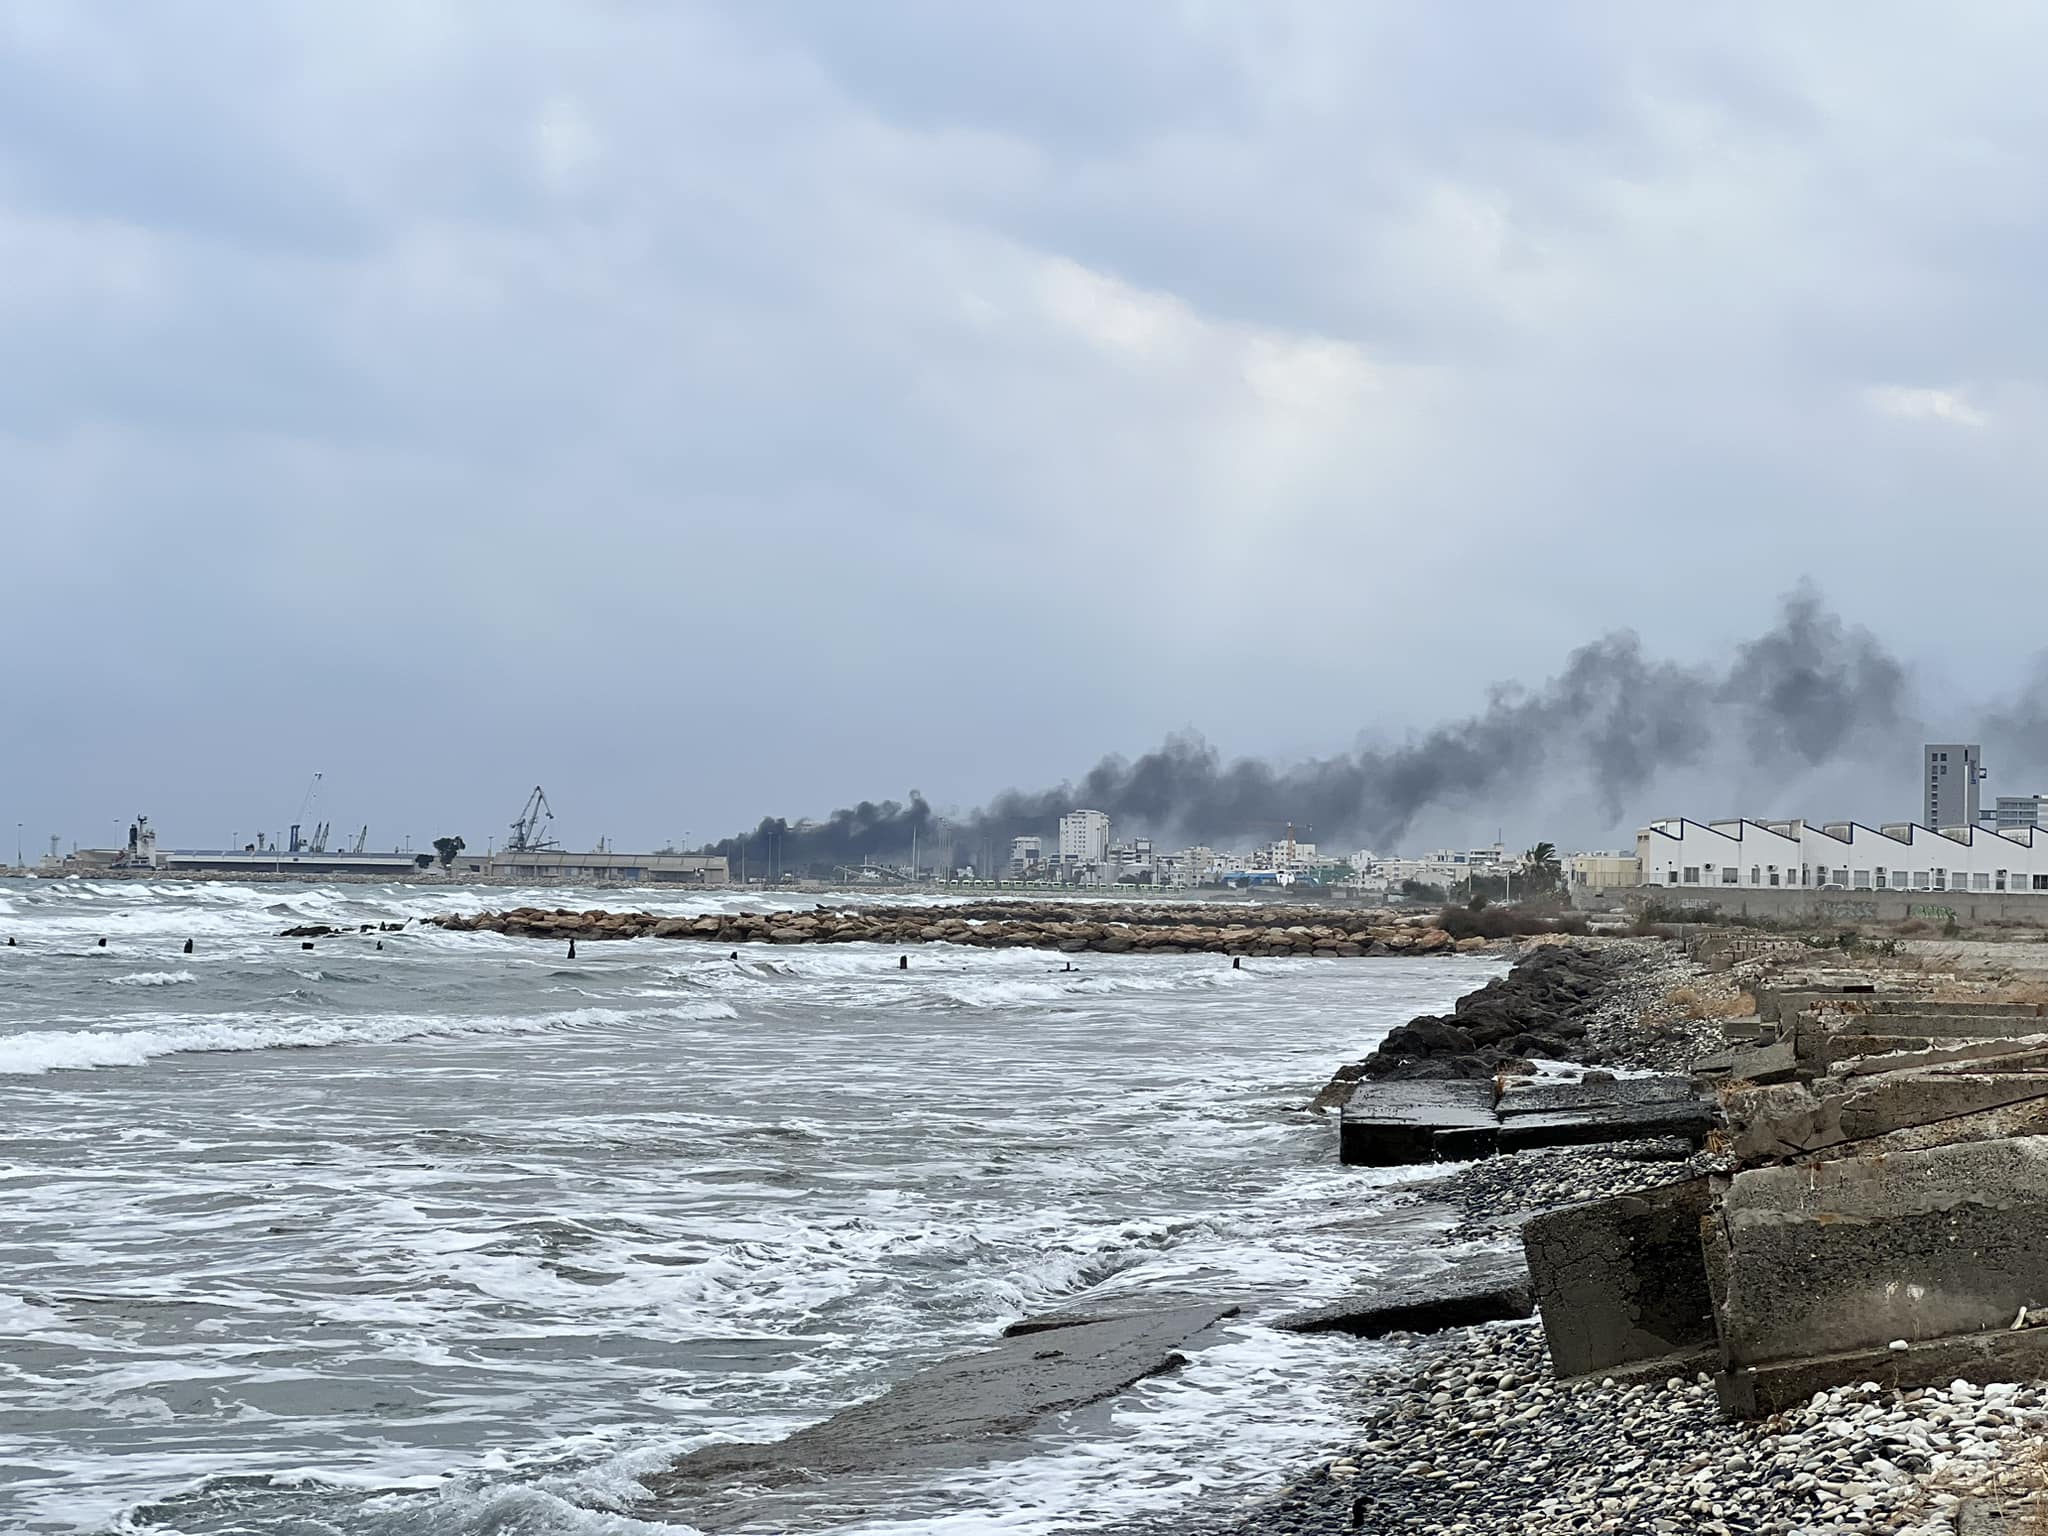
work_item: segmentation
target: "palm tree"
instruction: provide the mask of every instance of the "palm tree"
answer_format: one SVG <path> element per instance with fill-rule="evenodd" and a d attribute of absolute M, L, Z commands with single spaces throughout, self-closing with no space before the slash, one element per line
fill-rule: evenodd
<path fill-rule="evenodd" d="M 1554 843 L 1541 841 L 1524 851 L 1520 863 L 1525 879 L 1533 891 L 1546 891 L 1555 889 L 1561 876 L 1561 862 Z"/>

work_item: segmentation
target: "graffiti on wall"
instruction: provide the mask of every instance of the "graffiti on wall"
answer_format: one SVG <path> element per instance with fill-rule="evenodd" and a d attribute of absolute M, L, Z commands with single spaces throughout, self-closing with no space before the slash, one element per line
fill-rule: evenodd
<path fill-rule="evenodd" d="M 1916 918 L 1927 918 L 1953 922 L 1958 916 L 1954 909 L 1946 906 L 1913 904 L 1909 908 L 1909 916 Z"/>
<path fill-rule="evenodd" d="M 1825 901 L 1816 901 L 1813 905 L 1813 910 L 1818 917 L 1834 920 L 1873 920 L 1879 915 L 1876 901 L 1838 900 Z"/>

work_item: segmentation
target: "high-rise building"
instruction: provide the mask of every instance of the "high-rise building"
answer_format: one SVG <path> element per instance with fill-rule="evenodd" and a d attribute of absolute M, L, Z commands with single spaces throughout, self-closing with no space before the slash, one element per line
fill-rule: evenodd
<path fill-rule="evenodd" d="M 1924 810 L 1922 825 L 1937 829 L 1975 826 L 1980 817 L 1980 785 L 1985 776 L 1979 744 L 1936 743 L 1923 746 L 1923 776 Z"/>
<path fill-rule="evenodd" d="M 1078 809 L 1061 817 L 1059 825 L 1060 857 L 1063 863 L 1072 866 L 1100 866 L 1106 861 L 1110 840 L 1110 817 L 1106 814 L 1096 810 Z"/>

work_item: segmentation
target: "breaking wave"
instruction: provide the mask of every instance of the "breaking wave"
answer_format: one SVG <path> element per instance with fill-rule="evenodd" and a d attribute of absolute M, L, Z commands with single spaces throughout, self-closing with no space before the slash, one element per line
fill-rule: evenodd
<path fill-rule="evenodd" d="M 157 971 L 132 973 L 127 975 L 104 978 L 107 984 L 116 986 L 145 987 L 170 986 L 191 983 L 197 979 L 191 971 L 180 970 L 176 971 Z"/>
<path fill-rule="evenodd" d="M 305 1049 L 522 1034 L 627 1023 L 649 1016 L 593 1007 L 542 1018 L 483 1017 L 466 1019 L 408 1017 L 346 1020 L 326 1019 L 222 1021 L 117 1031 L 89 1030 L 24 1032 L 0 1039 L 0 1075 L 38 1075 L 55 1071 L 141 1066 L 158 1057 L 183 1054 Z M 735 1018 L 730 1006 L 710 1001 L 662 1011 L 659 1016 L 698 1019 Z"/>

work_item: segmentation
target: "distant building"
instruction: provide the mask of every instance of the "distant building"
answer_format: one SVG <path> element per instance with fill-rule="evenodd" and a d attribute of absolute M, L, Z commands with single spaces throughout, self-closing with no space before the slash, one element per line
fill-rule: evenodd
<path fill-rule="evenodd" d="M 1589 889 L 1607 889 L 1637 886 L 1641 879 L 1638 857 L 1634 852 L 1613 852 L 1597 851 L 1568 855 L 1562 861 L 1563 879 L 1568 886 Z"/>
<path fill-rule="evenodd" d="M 1252 868 L 1263 870 L 1284 871 L 1291 874 L 1314 868 L 1320 864 L 1315 844 L 1290 839 L 1277 841 L 1260 847 L 1252 856 Z"/>
<path fill-rule="evenodd" d="M 1157 884 L 1157 866 L 1153 841 L 1149 838 L 1137 838 L 1130 841 L 1111 844 L 1106 857 L 1106 864 L 1111 879 L 1116 883 L 1135 884 Z"/>
<path fill-rule="evenodd" d="M 1500 875 L 1506 864 L 1503 845 L 1498 844 L 1467 850 L 1442 849 L 1423 856 L 1367 856 L 1362 868 L 1356 859 L 1353 866 L 1362 885 L 1392 891 L 1409 882 L 1442 887 L 1447 891 L 1475 876 Z"/>
<path fill-rule="evenodd" d="M 1107 860 L 1110 841 L 1111 820 L 1107 814 L 1095 810 L 1079 809 L 1061 817 L 1059 825 L 1059 855 L 1063 864 L 1072 867 L 1099 867 Z"/>
<path fill-rule="evenodd" d="M 2016 828 L 2048 828 L 2048 821 L 2044 821 L 2044 814 L 2048 814 L 2048 796 L 1997 796 L 1991 822 L 1995 829 L 2001 831 Z"/>
<path fill-rule="evenodd" d="M 725 855 L 657 853 L 578 852 L 552 849 L 511 851 L 481 857 L 458 855 L 450 873 L 483 875 L 495 879 L 516 879 L 539 883 L 603 881 L 709 885 L 727 883 L 730 874 Z"/>
<path fill-rule="evenodd" d="M 1938 829 L 1975 826 L 1980 820 L 1980 784 L 1986 776 L 1982 763 L 1982 750 L 1979 744 L 1931 743 L 1923 747 L 1923 826 Z"/>
<path fill-rule="evenodd" d="M 1010 845 L 1009 872 L 1011 878 L 1020 879 L 1030 878 L 1037 873 L 1043 862 L 1043 848 L 1042 839 L 1035 835 L 1013 837 Z"/>

